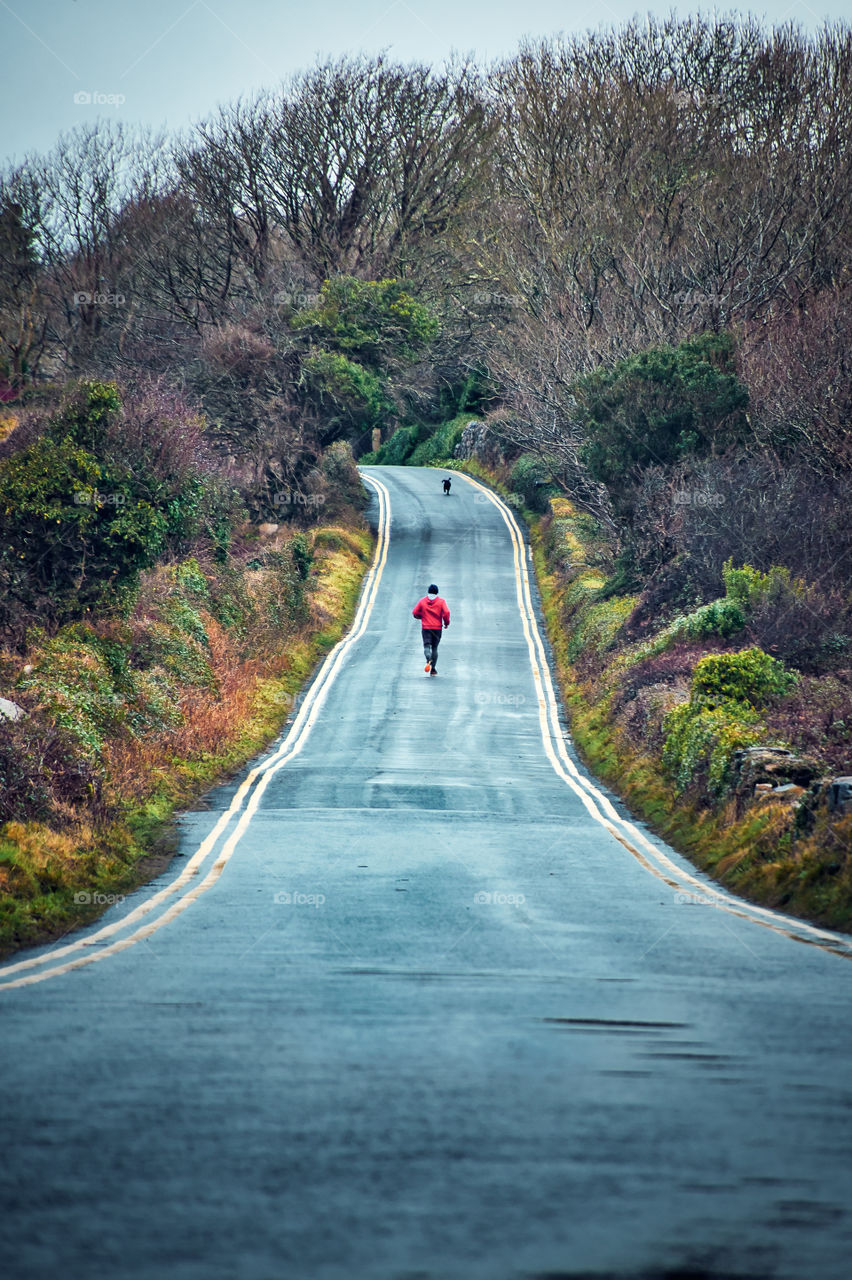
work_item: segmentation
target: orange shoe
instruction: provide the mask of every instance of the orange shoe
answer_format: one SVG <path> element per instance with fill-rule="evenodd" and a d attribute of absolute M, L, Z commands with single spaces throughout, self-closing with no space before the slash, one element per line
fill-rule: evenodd
<path fill-rule="evenodd" d="M 431 664 L 427 662 L 427 663 L 424 669 L 425 673 L 429 674 L 431 670 Z"/>

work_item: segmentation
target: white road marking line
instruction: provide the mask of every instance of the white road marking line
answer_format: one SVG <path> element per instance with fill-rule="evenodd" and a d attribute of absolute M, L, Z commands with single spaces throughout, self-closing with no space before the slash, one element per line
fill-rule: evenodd
<path fill-rule="evenodd" d="M 89 936 L 38 957 L 16 962 L 0 968 L 0 991 L 33 984 L 103 959 L 141 941 L 172 920 L 218 880 L 256 810 L 261 796 L 272 776 L 303 748 L 340 666 L 365 629 L 373 609 L 378 588 L 387 559 L 390 537 L 390 500 L 387 488 L 372 476 L 363 476 L 376 490 L 379 500 L 379 526 L 377 544 L 372 565 L 366 576 L 360 603 L 350 632 L 337 643 L 327 656 L 281 746 L 265 761 L 251 771 L 238 789 L 228 809 L 219 819 L 178 878 L 121 919 Z M 101 941 L 122 931 L 155 909 L 194 879 L 195 884 L 185 890 L 165 912 L 130 935 L 90 954 L 56 965 L 57 959 L 98 945 Z M 242 807 L 253 786 L 254 790 L 234 830 L 203 880 L 196 882 L 203 865 L 219 838 Z M 8 982 L 6 976 L 41 966 L 51 966 Z"/>
<path fill-rule="evenodd" d="M 523 537 L 512 510 L 493 491 L 470 476 L 458 472 L 459 477 L 483 492 L 498 510 L 507 526 L 513 546 L 517 598 L 539 704 L 539 720 L 544 748 L 555 771 L 575 793 L 589 813 L 654 876 L 677 889 L 697 889 L 703 897 L 711 897 L 718 908 L 790 938 L 852 959 L 852 940 L 846 936 L 750 903 L 696 877 L 678 866 L 631 822 L 617 813 L 606 795 L 579 771 L 567 752 L 559 718 L 559 712 L 544 646 L 533 608 Z M 637 844 L 649 852 L 650 859 L 636 848 Z"/>

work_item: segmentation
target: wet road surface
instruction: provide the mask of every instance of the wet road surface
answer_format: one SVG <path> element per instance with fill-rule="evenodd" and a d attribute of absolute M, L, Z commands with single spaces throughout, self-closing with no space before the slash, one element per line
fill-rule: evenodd
<path fill-rule="evenodd" d="M 0 1205 L 0 1274 L 12 1278 L 231 1280 L 527 1280 L 563 1277 L 766 1277 L 846 1280 L 852 1273 L 852 1093 L 848 941 L 739 906 L 638 825 L 580 771 L 561 734 L 524 581 L 529 562 L 504 510 L 460 476 L 446 498 L 437 471 L 375 468 L 373 517 L 390 536 L 366 585 L 352 637 L 326 665 L 282 738 L 250 772 L 210 794 L 210 808 L 183 816 L 181 854 L 164 877 L 61 946 L 20 954 L 0 969 Z M 434 579 L 453 611 L 435 679 L 426 678 L 412 606 Z"/>

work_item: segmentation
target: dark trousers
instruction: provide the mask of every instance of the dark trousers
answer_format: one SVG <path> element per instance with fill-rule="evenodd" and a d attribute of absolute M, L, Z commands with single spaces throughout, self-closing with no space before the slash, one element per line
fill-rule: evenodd
<path fill-rule="evenodd" d="M 435 669 L 437 657 L 438 648 L 441 638 L 441 629 L 430 629 L 422 628 L 422 635 L 424 650 L 426 660 L 430 663 L 433 670 Z"/>

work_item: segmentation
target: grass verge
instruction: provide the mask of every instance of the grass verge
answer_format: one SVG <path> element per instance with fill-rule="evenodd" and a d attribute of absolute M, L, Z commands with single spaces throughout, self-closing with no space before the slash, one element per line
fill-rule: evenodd
<path fill-rule="evenodd" d="M 640 663 L 656 650 L 653 642 L 629 646 L 618 629 L 635 602 L 635 597 L 600 597 L 607 574 L 591 520 L 575 512 L 568 501 L 557 497 L 544 517 L 528 510 L 511 489 L 509 468 L 497 471 L 474 460 L 443 459 L 438 465 L 466 472 L 486 482 L 507 499 L 527 523 L 546 627 L 574 743 L 590 770 L 625 800 L 633 813 L 703 870 L 742 897 L 831 928 L 852 931 L 852 816 L 830 815 L 825 802 L 825 781 L 817 782 L 795 807 L 772 796 L 741 798 L 724 789 L 711 805 L 688 790 L 679 795 L 662 759 L 664 712 L 685 700 L 684 680 L 661 685 L 661 705 L 645 724 L 650 741 L 625 727 L 619 696 Z M 681 645 L 691 670 L 705 653 L 716 652 L 717 638 L 705 639 L 703 644 Z"/>
<path fill-rule="evenodd" d="M 277 629 L 269 623 L 270 610 L 280 604 L 263 581 L 264 624 L 247 627 L 247 607 L 229 629 L 203 608 L 190 616 L 196 633 L 201 625 L 205 680 L 191 682 L 189 665 L 169 685 L 180 711 L 174 722 L 150 732 L 128 732 L 126 720 L 105 730 L 92 752 L 101 786 L 90 803 L 67 804 L 41 819 L 9 820 L 0 829 L 0 956 L 24 946 L 52 940 L 96 918 L 112 903 L 165 868 L 177 847 L 173 816 L 242 767 L 278 735 L 310 674 L 350 625 L 374 542 L 368 530 L 340 525 L 315 530 L 310 548 L 312 567 L 295 621 Z M 134 632 L 92 628 L 74 635 L 77 685 L 57 684 L 57 641 L 53 645 L 50 689 L 45 678 L 38 690 L 43 702 L 50 693 L 53 720 L 69 707 L 68 696 L 79 692 L 80 652 L 88 655 L 109 636 L 113 666 L 120 665 L 127 675 L 127 653 L 165 634 L 159 616 L 141 619 Z M 272 569 L 248 569 L 235 586 L 259 596 L 258 580 L 273 577 Z M 166 599 L 172 613 L 187 601 L 177 593 L 172 573 Z M 116 702 L 112 685 L 96 705 Z M 186 642 L 185 664 L 198 657 Z M 156 666 L 153 675 L 164 683 L 164 668 Z M 166 635 L 174 657 L 174 630 Z M 282 554 L 274 549 L 266 554 L 269 561 Z M 235 619 L 235 607 L 230 597 L 226 603 Z"/>

